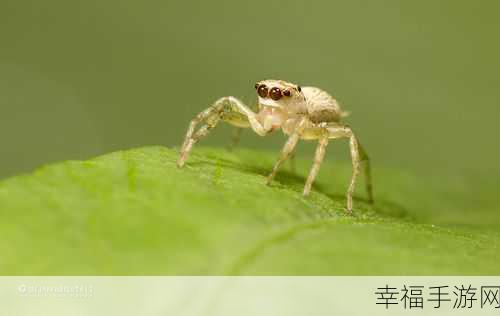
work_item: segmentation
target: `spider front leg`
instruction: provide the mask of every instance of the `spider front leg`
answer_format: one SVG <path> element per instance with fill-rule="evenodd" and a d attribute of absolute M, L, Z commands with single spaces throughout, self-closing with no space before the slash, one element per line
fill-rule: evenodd
<path fill-rule="evenodd" d="M 260 136 L 265 136 L 268 132 L 257 119 L 257 115 L 251 110 L 241 101 L 234 97 L 229 96 L 218 99 L 212 106 L 198 114 L 190 123 L 186 134 L 185 139 L 180 151 L 180 155 L 176 165 L 181 168 L 185 163 L 194 144 L 198 142 L 200 139 L 208 134 L 210 130 L 214 128 L 221 119 L 231 124 L 241 128 L 250 127 Z M 203 125 L 197 129 L 196 128 L 201 122 Z"/>

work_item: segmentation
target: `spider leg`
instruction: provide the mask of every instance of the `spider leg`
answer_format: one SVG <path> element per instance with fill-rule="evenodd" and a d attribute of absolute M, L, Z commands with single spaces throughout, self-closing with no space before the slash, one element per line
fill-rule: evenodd
<path fill-rule="evenodd" d="M 227 147 L 229 151 L 232 151 L 233 150 L 239 145 L 243 131 L 243 127 L 244 128 L 249 126 L 242 127 L 240 126 L 236 126 L 233 130 L 231 140 Z M 260 106 L 257 104 L 254 108 L 255 111 L 258 112 L 261 110 Z"/>
<path fill-rule="evenodd" d="M 371 173 L 371 166 L 369 157 L 362 145 L 361 145 L 358 140 L 358 146 L 360 154 L 361 162 L 364 162 L 364 171 L 366 191 L 368 196 L 368 201 L 370 204 L 374 204 L 373 189 Z"/>
<path fill-rule="evenodd" d="M 371 178 L 371 171 L 369 158 L 366 152 L 359 142 L 351 128 L 347 126 L 336 126 L 334 127 L 328 127 L 329 134 L 329 138 L 349 138 L 350 151 L 352 162 L 352 174 L 347 193 L 347 211 L 351 214 L 353 204 L 352 199 L 358 175 L 360 171 L 362 162 L 365 162 L 365 180 L 367 193 L 369 202 L 373 203 L 373 196 Z"/>
<path fill-rule="evenodd" d="M 241 101 L 234 97 L 229 96 L 220 98 L 211 106 L 207 109 L 199 113 L 190 123 L 186 134 L 185 139 L 180 151 L 180 155 L 177 164 L 178 167 L 182 167 L 187 159 L 190 152 L 194 144 L 198 142 L 200 139 L 208 134 L 210 130 L 214 128 L 221 119 L 231 124 L 241 128 L 250 127 L 260 136 L 265 136 L 268 132 L 257 119 L 257 115 Z M 201 122 L 203 125 L 197 129 L 196 128 Z"/>
<path fill-rule="evenodd" d="M 320 137 L 316 150 L 313 164 L 310 171 L 304 188 L 303 195 L 305 196 L 309 195 L 311 187 L 315 179 L 320 168 L 320 166 L 324 158 L 327 145 L 328 145 L 328 134 Z"/>
<path fill-rule="evenodd" d="M 188 156 L 194 144 L 198 142 L 201 138 L 207 135 L 211 129 L 215 127 L 215 125 L 204 124 L 203 126 L 198 129 L 195 133 L 190 136 L 186 136 L 186 138 L 181 148 L 181 151 L 177 164 L 178 167 L 182 167 L 187 159 Z M 218 120 L 214 120 L 215 124 L 219 121 Z"/>
<path fill-rule="evenodd" d="M 289 137 L 283 148 L 280 156 L 274 166 L 272 171 L 268 177 L 267 181 L 268 186 L 272 181 L 276 174 L 278 170 L 283 163 L 290 155 L 293 151 L 297 143 L 300 138 L 300 134 L 296 132 Z"/>
<path fill-rule="evenodd" d="M 274 178 L 278 170 L 285 160 L 290 157 L 293 153 L 296 145 L 302 134 L 306 128 L 309 123 L 307 119 L 303 118 L 297 125 L 296 129 L 290 136 L 283 148 L 280 156 L 274 166 L 272 171 L 267 179 L 267 184 L 270 184 Z"/>

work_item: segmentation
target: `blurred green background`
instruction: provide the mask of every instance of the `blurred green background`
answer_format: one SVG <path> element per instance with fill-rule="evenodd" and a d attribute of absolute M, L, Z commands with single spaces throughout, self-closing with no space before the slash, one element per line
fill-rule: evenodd
<path fill-rule="evenodd" d="M 369 151 L 376 166 L 395 167 L 421 174 L 465 177 L 495 186 L 499 175 L 497 134 L 500 109 L 498 102 L 498 85 L 500 81 L 499 1 L 302 1 L 94 1 L 35 1 L 1 0 L 0 6 L 0 178 L 31 170 L 44 163 L 70 159 L 81 159 L 118 149 L 155 144 L 172 146 L 180 144 L 188 122 L 194 115 L 220 96 L 235 95 L 250 103 L 255 100 L 254 81 L 267 78 L 279 78 L 305 85 L 315 85 L 331 92 L 352 115 L 348 120 Z M 284 140 L 282 135 L 262 139 L 247 131 L 241 146 L 279 150 Z M 204 145 L 225 145 L 230 139 L 230 128 L 219 128 L 204 141 Z M 331 145 L 330 160 L 347 158 L 347 146 Z M 301 153 L 312 155 L 313 146 L 300 146 Z"/>

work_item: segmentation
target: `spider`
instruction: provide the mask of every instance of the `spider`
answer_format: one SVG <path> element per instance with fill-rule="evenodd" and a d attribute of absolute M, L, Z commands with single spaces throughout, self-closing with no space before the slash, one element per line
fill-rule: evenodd
<path fill-rule="evenodd" d="M 283 148 L 279 157 L 267 179 L 267 184 L 271 183 L 281 165 L 292 154 L 299 139 L 308 140 L 318 140 L 314 161 L 304 186 L 303 195 L 308 196 L 321 164 L 324 158 L 329 139 L 348 138 L 352 162 L 352 174 L 347 193 L 347 212 L 351 214 L 353 205 L 352 196 L 355 188 L 356 180 L 361 168 L 361 163 L 365 162 L 365 182 L 369 202 L 373 203 L 373 198 L 369 160 L 368 156 L 350 127 L 342 123 L 341 119 L 349 114 L 342 111 L 336 100 L 328 93 L 316 87 L 304 87 L 282 80 L 264 80 L 256 83 L 255 88 L 258 95 L 258 113 L 253 111 L 237 98 L 230 96 L 220 98 L 207 109 L 199 113 L 190 123 L 177 163 L 178 168 L 183 166 L 194 144 L 209 133 L 221 120 L 240 128 L 250 128 L 260 136 L 265 136 L 280 128 L 289 137 Z"/>

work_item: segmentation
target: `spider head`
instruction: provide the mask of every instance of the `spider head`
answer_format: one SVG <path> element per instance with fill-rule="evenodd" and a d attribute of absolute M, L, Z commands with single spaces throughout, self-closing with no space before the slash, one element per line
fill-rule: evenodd
<path fill-rule="evenodd" d="M 256 83 L 255 87 L 258 97 L 259 105 L 267 107 L 278 108 L 289 111 L 297 110 L 305 105 L 305 98 L 300 86 L 292 83 L 280 80 L 264 80 Z"/>

